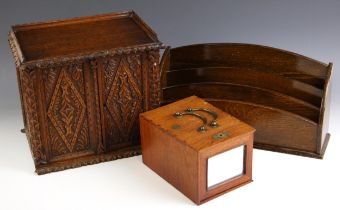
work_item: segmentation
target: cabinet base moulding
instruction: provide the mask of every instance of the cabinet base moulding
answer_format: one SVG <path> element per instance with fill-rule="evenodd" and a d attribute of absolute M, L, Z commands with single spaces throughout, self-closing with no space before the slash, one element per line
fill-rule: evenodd
<path fill-rule="evenodd" d="M 114 160 L 126 158 L 138 155 L 141 155 L 141 151 L 140 146 L 136 146 L 129 148 L 125 148 L 121 150 L 103 154 L 100 155 L 96 154 L 91 155 L 69 160 L 66 160 L 61 162 L 49 163 L 48 165 L 44 166 L 37 167 L 35 172 L 39 175 L 47 174 L 48 173 L 60 171 L 68 169 L 77 168 L 83 166 L 95 164 Z"/>

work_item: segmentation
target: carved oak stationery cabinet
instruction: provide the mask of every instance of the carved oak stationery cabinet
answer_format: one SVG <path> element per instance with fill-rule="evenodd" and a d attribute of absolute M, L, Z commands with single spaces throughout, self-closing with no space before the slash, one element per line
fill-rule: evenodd
<path fill-rule="evenodd" d="M 32 153 L 37 173 L 41 174 L 135 155 L 140 153 L 139 126 L 138 117 L 139 113 L 159 106 L 160 95 L 159 50 L 162 46 L 154 32 L 133 12 L 119 13 L 32 24 L 19 25 L 13 26 L 9 36 L 9 40 L 14 56 L 17 68 L 17 74 L 23 113 L 25 131 Z"/>
<path fill-rule="evenodd" d="M 163 56 L 161 64 L 163 93 L 163 105 L 192 95 L 203 98 L 217 107 L 221 109 L 254 127 L 257 131 L 254 138 L 254 147 L 269 150 L 319 158 L 323 158 L 330 136 L 328 129 L 330 98 L 330 85 L 332 69 L 332 64 L 325 64 L 307 57 L 290 52 L 260 45 L 231 43 L 217 43 L 215 44 L 201 44 L 185 46 L 166 50 Z"/>
<path fill-rule="evenodd" d="M 200 204 L 224 193 L 234 189 L 252 181 L 252 164 L 253 134 L 255 129 L 242 122 L 228 114 L 223 112 L 210 104 L 195 96 L 192 96 L 173 103 L 141 114 L 140 118 L 142 153 L 143 162 L 159 175 L 197 204 Z"/>

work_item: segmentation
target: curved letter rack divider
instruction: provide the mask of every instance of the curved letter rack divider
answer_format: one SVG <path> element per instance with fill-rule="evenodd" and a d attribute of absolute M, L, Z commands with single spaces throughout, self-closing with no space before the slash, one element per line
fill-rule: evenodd
<path fill-rule="evenodd" d="M 226 44 L 202 44 L 186 46 L 165 50 L 161 64 L 163 93 L 163 105 L 192 95 L 203 98 L 215 106 L 231 114 L 256 128 L 255 137 L 255 148 L 306 156 L 318 158 L 322 158 L 329 140 L 328 126 L 330 91 L 330 80 L 332 69 L 332 64 L 327 65 L 304 56 L 278 49 L 258 45 L 225 43 Z"/>

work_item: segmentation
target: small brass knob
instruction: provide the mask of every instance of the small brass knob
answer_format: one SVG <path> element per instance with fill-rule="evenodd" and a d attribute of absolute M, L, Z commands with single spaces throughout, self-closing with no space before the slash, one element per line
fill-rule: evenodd
<path fill-rule="evenodd" d="M 193 112 L 193 109 L 191 108 L 187 108 L 186 111 L 189 112 Z"/>
<path fill-rule="evenodd" d="M 210 124 L 211 127 L 215 128 L 219 126 L 217 122 L 216 121 L 212 121 Z"/>
<path fill-rule="evenodd" d="M 199 132 L 205 132 L 207 130 L 205 126 L 200 126 L 198 129 Z"/>
<path fill-rule="evenodd" d="M 178 118 L 182 116 L 182 114 L 183 113 L 177 112 L 173 115 Z"/>

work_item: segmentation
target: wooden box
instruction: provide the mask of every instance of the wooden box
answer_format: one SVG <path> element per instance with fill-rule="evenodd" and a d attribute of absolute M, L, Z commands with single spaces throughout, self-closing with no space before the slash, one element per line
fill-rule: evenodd
<path fill-rule="evenodd" d="M 330 85 L 332 69 L 332 64 L 325 64 L 307 57 L 290 52 L 260 45 L 231 43 L 217 43 L 215 44 L 201 44 L 185 46 L 166 50 L 161 63 L 163 94 L 163 105 L 195 94 L 257 129 L 254 139 L 254 147 L 269 150 L 312 157 L 323 158 L 330 136 L 328 129 L 330 98 Z"/>
<path fill-rule="evenodd" d="M 34 160 L 36 172 L 40 174 L 136 155 L 140 153 L 139 124 L 138 117 L 140 113 L 159 106 L 160 96 L 159 50 L 162 46 L 155 33 L 132 11 L 130 12 L 118 13 L 48 22 L 13 26 L 9 36 L 9 42 L 15 58 L 25 129 Z"/>
<path fill-rule="evenodd" d="M 140 118 L 142 153 L 143 162 L 160 176 L 171 184 L 194 202 L 200 204 L 222 194 L 252 181 L 252 160 L 253 138 L 254 129 L 246 124 L 214 107 L 210 104 L 195 96 L 192 96 L 168 105 L 141 114 Z M 234 151 L 237 149 L 240 151 L 238 158 L 229 158 L 229 161 L 222 162 L 217 169 L 218 175 L 209 169 L 216 163 L 216 158 Z M 239 172 L 227 175 L 229 171 L 235 170 Z M 219 177 L 224 171 L 226 172 L 227 177 Z M 236 161 L 236 169 L 232 168 Z"/>

